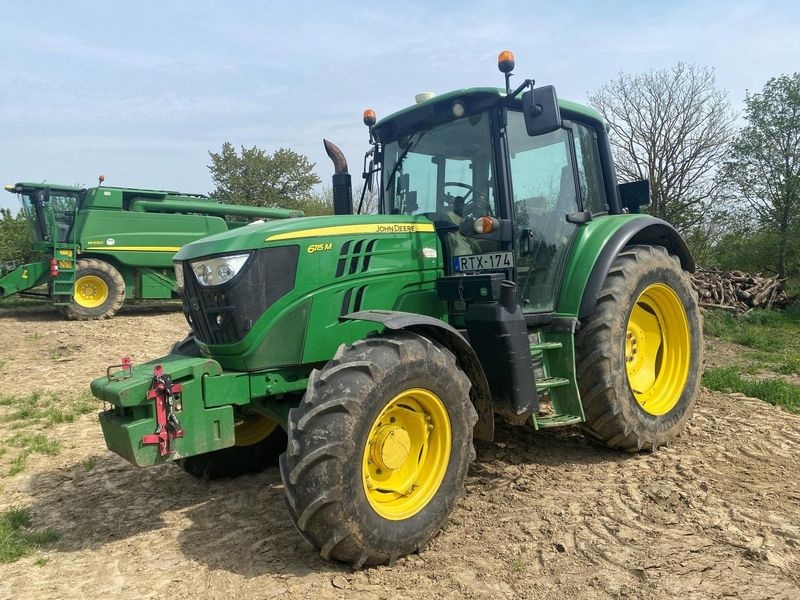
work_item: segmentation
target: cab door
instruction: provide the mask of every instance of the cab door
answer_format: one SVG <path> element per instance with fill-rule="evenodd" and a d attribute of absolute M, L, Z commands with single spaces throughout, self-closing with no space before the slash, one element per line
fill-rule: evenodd
<path fill-rule="evenodd" d="M 519 301 L 525 312 L 548 312 L 553 310 L 564 267 L 577 225 L 566 219 L 580 211 L 580 207 L 571 131 L 565 127 L 550 133 L 534 136 L 527 135 L 522 113 L 509 110 L 507 130 L 512 201 L 514 213 L 514 235 L 516 255 L 516 277 Z"/>

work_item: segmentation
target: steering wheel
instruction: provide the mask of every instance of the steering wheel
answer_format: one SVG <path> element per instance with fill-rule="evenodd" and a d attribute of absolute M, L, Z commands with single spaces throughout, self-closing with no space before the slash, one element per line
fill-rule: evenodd
<path fill-rule="evenodd" d="M 463 197 L 463 205 L 460 212 L 455 209 L 455 198 L 449 194 L 445 193 L 445 200 L 450 201 L 451 207 L 461 218 L 476 218 L 486 215 L 492 215 L 491 207 L 488 201 L 481 191 L 471 185 L 460 182 L 451 181 L 443 183 L 443 188 L 450 186 L 464 188 L 468 190 Z"/>

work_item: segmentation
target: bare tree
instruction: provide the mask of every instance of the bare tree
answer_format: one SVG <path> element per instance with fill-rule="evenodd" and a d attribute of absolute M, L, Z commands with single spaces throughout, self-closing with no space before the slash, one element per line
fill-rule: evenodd
<path fill-rule="evenodd" d="M 379 211 L 379 196 L 377 186 L 374 186 L 372 190 L 364 189 L 367 186 L 363 185 L 356 190 L 354 197 L 354 212 L 358 209 L 363 193 L 363 204 L 361 204 L 361 214 L 377 214 Z M 380 180 L 378 180 L 378 187 L 380 184 Z"/>
<path fill-rule="evenodd" d="M 652 198 L 650 213 L 671 223 L 684 232 L 701 222 L 716 191 L 714 171 L 723 158 L 732 130 L 733 115 L 726 92 L 717 89 L 714 70 L 684 63 L 680 63 L 671 69 L 654 70 L 641 74 L 620 74 L 618 79 L 608 82 L 590 97 L 590 102 L 609 123 L 611 144 L 615 154 L 618 177 L 623 181 L 650 179 Z"/>

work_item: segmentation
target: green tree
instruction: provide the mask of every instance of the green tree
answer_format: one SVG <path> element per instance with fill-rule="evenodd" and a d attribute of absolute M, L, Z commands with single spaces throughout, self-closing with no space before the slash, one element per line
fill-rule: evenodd
<path fill-rule="evenodd" d="M 790 257 L 791 243 L 800 230 L 800 72 L 770 79 L 760 93 L 747 94 L 745 100 L 745 116 L 747 123 L 735 137 L 731 145 L 728 159 L 724 164 L 721 176 L 734 194 L 745 201 L 753 211 L 752 216 L 762 229 L 774 233 L 777 246 L 775 269 L 781 277 L 787 275 L 787 262 Z"/>
<path fill-rule="evenodd" d="M 652 201 L 648 209 L 650 213 L 671 223 L 684 233 L 701 223 L 714 198 L 717 184 L 714 178 L 714 171 L 723 158 L 732 130 L 733 115 L 725 92 L 717 89 L 714 70 L 680 63 L 671 69 L 655 70 L 640 74 L 620 74 L 619 78 L 608 82 L 589 98 L 591 105 L 598 110 L 609 124 L 611 145 L 614 151 L 618 176 L 621 181 L 650 180 Z"/>
<path fill-rule="evenodd" d="M 27 222 L 22 212 L 15 217 L 11 214 L 10 210 L 4 208 L 0 208 L 0 258 L 0 267 L 7 261 L 17 260 L 26 262 L 31 259 L 33 255 Z"/>
<path fill-rule="evenodd" d="M 239 154 L 230 142 L 225 142 L 219 153 L 209 152 L 211 163 L 208 167 L 216 187 L 212 194 L 215 198 L 227 203 L 257 206 L 302 209 L 304 204 L 308 204 L 314 199 L 313 187 L 321 182 L 319 177 L 313 173 L 314 163 L 310 163 L 307 157 L 288 149 L 281 148 L 271 154 L 255 146 L 248 148 L 242 146 Z"/>

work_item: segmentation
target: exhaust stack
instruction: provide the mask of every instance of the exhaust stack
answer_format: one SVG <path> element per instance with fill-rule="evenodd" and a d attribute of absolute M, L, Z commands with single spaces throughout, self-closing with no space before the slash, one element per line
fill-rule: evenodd
<path fill-rule="evenodd" d="M 347 162 L 341 150 L 334 144 L 327 140 L 323 139 L 324 147 L 334 166 L 334 173 L 332 177 L 333 201 L 335 215 L 353 214 L 351 176 L 348 171 Z"/>

